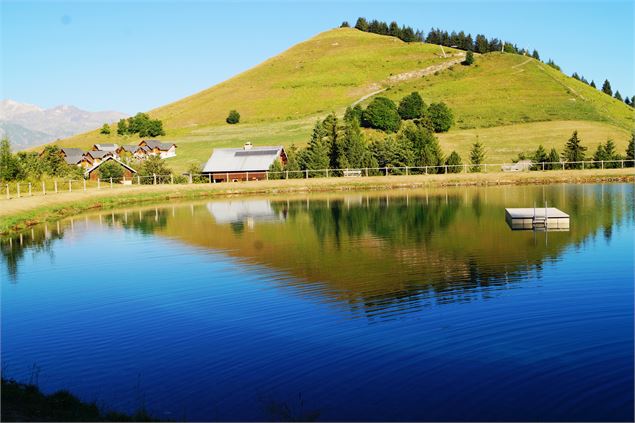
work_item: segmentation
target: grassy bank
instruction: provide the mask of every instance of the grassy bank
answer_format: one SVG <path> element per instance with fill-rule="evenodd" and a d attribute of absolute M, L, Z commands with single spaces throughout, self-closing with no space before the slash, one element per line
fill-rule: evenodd
<path fill-rule="evenodd" d="M 119 187 L 113 190 L 106 189 L 62 193 L 55 195 L 16 198 L 9 200 L 0 200 L 0 233 L 4 234 L 19 231 L 29 226 L 44 222 L 51 221 L 93 209 L 109 209 L 133 204 L 158 203 L 175 200 L 191 200 L 224 196 L 356 190 L 397 189 L 443 186 L 569 183 L 580 183 L 633 181 L 635 172 L 631 167 L 626 169 L 580 170 L 537 172 L 479 174 L 422 175 L 357 178 L 325 178 L 246 182 L 229 184 L 202 184 L 141 186 Z"/>
<path fill-rule="evenodd" d="M 2 379 L 1 385 L 2 393 L 1 398 L 2 412 L 1 421 L 116 421 L 158 421 L 142 410 L 133 415 L 129 415 L 117 412 L 101 410 L 95 403 L 85 403 L 67 391 L 61 390 L 49 395 L 44 394 L 34 385 L 19 383 L 12 380 Z"/>

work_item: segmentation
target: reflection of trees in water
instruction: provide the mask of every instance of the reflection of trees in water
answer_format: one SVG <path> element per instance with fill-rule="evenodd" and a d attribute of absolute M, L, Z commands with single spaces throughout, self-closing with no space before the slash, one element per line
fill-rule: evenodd
<path fill-rule="evenodd" d="M 147 210 L 130 212 L 116 213 L 107 216 L 107 221 L 110 226 L 120 226 L 126 229 L 135 231 L 145 235 L 153 234 L 157 230 L 165 228 L 168 221 L 169 210 L 164 208 L 157 208 Z"/>
<path fill-rule="evenodd" d="M 41 253 L 45 252 L 53 256 L 52 244 L 56 241 L 63 238 L 63 230 L 58 226 L 54 230 L 49 230 L 48 225 L 41 225 L 30 229 L 14 236 L 5 238 L 0 240 L 0 253 L 5 264 L 8 275 L 12 283 L 16 283 L 19 263 L 23 260 L 26 251 L 30 251 L 34 253 Z"/>

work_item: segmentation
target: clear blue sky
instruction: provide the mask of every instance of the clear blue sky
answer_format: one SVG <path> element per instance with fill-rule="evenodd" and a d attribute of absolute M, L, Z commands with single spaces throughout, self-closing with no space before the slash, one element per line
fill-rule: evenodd
<path fill-rule="evenodd" d="M 624 95 L 635 95 L 634 70 L 634 1 L 492 2 L 334 2 L 200 2 L 181 3 L 166 1 L 112 2 L 9 2 L 1 0 L 2 70 L 0 96 L 47 107 L 62 104 L 71 104 L 89 110 L 115 110 L 131 113 L 150 109 L 194 93 L 224 80 L 320 32 L 337 26 L 345 19 L 353 24 L 358 16 L 402 23 L 427 31 L 433 26 L 449 30 L 463 30 L 511 41 L 522 47 L 538 49 L 543 59 L 553 58 L 568 75 L 575 71 L 600 85 L 606 77 Z"/>

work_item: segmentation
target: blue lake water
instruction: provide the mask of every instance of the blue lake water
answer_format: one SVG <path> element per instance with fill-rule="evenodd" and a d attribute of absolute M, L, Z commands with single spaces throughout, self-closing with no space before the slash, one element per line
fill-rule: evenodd
<path fill-rule="evenodd" d="M 144 405 L 157 418 L 199 420 L 325 420 L 538 421 L 616 421 L 633 419 L 633 341 L 635 189 L 629 184 L 459 188 L 288 197 L 236 198 L 191 204 L 178 203 L 91 214 L 41 226 L 2 240 L 0 275 L 2 294 L 2 375 L 38 384 L 46 393 L 65 388 L 83 398 L 120 411 L 132 412 Z M 504 208 L 540 205 L 545 201 L 572 215 L 569 232 L 512 231 L 504 221 Z"/>

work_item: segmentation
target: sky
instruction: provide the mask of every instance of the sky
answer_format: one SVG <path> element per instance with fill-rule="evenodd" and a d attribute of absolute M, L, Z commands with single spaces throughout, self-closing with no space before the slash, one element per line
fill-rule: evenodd
<path fill-rule="evenodd" d="M 47 107 L 69 104 L 91 111 L 114 110 L 130 114 L 151 109 L 179 99 L 214 85 L 265 60 L 316 34 L 337 26 L 345 19 L 353 25 L 358 16 L 403 24 L 427 31 L 432 27 L 483 34 L 513 42 L 520 47 L 539 50 L 542 60 L 551 58 L 568 74 L 576 72 L 599 85 L 608 77 L 614 90 L 630 96 L 635 95 L 634 44 L 635 1 L 563 1 L 559 2 L 493 1 L 436 2 L 328 1 L 319 2 L 215 1 L 178 2 L 174 1 L 104 2 L 0 1 L 1 27 L 0 97 Z"/>

